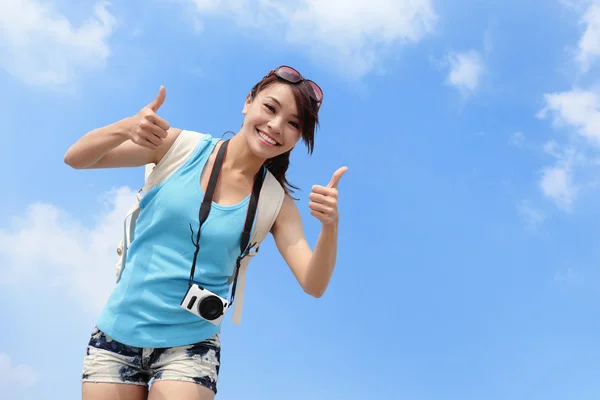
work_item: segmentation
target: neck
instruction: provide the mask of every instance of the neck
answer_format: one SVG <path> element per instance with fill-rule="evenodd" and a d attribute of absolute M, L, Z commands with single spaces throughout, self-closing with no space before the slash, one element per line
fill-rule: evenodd
<path fill-rule="evenodd" d="M 247 145 L 242 132 L 240 132 L 230 139 L 227 151 L 227 155 L 222 168 L 239 173 L 252 178 L 256 175 L 264 163 L 265 159 L 256 156 Z"/>

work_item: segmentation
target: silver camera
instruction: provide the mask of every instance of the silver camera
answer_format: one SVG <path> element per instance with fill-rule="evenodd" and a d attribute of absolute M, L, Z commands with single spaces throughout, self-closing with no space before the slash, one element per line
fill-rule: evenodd
<path fill-rule="evenodd" d="M 219 325 L 224 316 L 228 306 L 228 302 L 227 300 L 196 284 L 192 284 L 189 288 L 180 305 L 182 308 L 215 325 Z"/>

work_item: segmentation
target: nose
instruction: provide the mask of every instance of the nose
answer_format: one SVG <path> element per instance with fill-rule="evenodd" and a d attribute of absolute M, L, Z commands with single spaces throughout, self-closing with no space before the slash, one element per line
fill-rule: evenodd
<path fill-rule="evenodd" d="M 278 135 L 282 133 L 284 122 L 283 118 L 279 116 L 274 116 L 267 124 L 271 132 Z"/>

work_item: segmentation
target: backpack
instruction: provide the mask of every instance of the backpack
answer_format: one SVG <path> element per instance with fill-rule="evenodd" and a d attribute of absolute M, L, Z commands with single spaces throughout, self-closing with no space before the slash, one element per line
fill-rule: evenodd
<path fill-rule="evenodd" d="M 183 130 L 179 135 L 165 155 L 157 165 L 149 164 L 145 166 L 145 184 L 137 193 L 136 200 L 125 217 L 123 237 L 117 249 L 116 277 L 118 282 L 125 267 L 128 246 L 134 240 L 135 224 L 140 212 L 139 203 L 144 193 L 148 193 L 151 189 L 171 176 L 179 167 L 183 165 L 195 150 L 200 140 L 207 137 L 208 135 L 192 131 Z M 260 245 L 270 231 L 272 226 L 275 221 L 283 203 L 284 191 L 281 185 L 267 169 L 257 206 L 255 225 L 247 254 L 241 260 L 236 287 L 236 299 L 234 306 L 232 320 L 234 324 L 240 324 L 243 304 L 246 273 L 250 260 L 257 254 Z M 232 284 L 233 276 L 228 279 L 228 284 Z"/>

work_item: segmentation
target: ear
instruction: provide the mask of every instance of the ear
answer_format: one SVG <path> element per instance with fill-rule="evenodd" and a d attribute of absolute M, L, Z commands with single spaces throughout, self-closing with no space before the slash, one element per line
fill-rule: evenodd
<path fill-rule="evenodd" d="M 251 94 L 249 93 L 247 96 L 242 112 L 242 114 L 246 115 L 250 106 L 252 102 Z"/>

